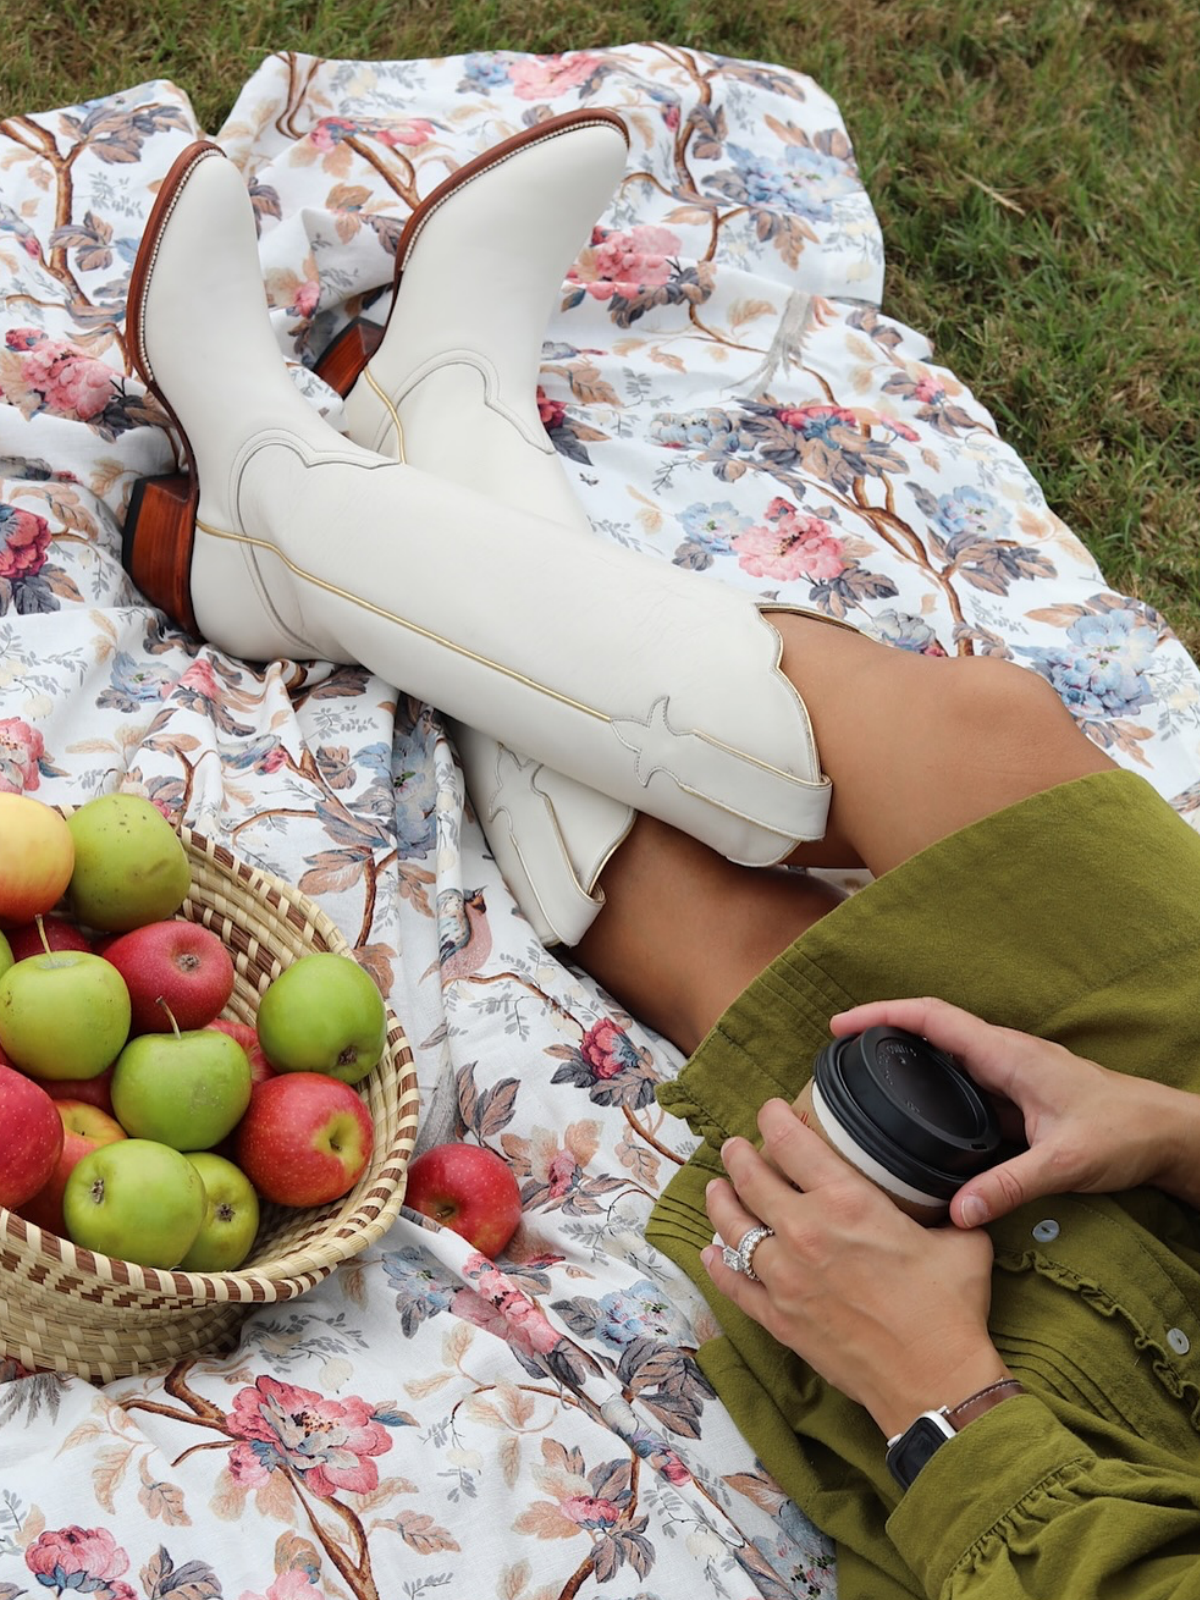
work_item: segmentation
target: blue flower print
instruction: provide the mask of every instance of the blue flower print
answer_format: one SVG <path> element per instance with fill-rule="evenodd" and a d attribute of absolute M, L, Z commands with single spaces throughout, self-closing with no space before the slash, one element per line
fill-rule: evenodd
<path fill-rule="evenodd" d="M 421 859 L 435 847 L 436 833 L 437 780 L 434 757 L 437 729 L 427 710 L 406 730 L 398 719 L 392 754 L 391 786 L 394 800 L 397 853 L 400 860 Z"/>
<path fill-rule="evenodd" d="M 698 501 L 682 513 L 680 519 L 689 539 L 704 544 L 716 553 L 729 553 L 732 548 L 732 539 L 752 526 L 753 520 L 750 516 L 739 514 L 731 502 L 718 502 L 710 506 Z"/>
<path fill-rule="evenodd" d="M 458 92 L 476 92 L 506 86 L 510 79 L 502 55 L 489 53 L 472 53 L 465 56 L 463 62 L 464 72 L 458 86 Z"/>
<path fill-rule="evenodd" d="M 1154 694 L 1145 674 L 1157 642 L 1157 630 L 1135 611 L 1125 608 L 1080 617 L 1068 627 L 1065 642 L 1049 647 L 1015 647 L 1016 654 L 1025 656 L 1057 691 L 1070 711 L 1078 718 L 1114 718 L 1134 712 L 1153 701 Z"/>
<path fill-rule="evenodd" d="M 461 1285 L 440 1276 L 435 1262 L 419 1247 L 408 1246 L 396 1251 L 384 1252 L 382 1260 L 385 1275 L 397 1291 L 396 1305 L 401 1317 L 402 1330 L 406 1337 L 412 1337 L 424 1321 L 448 1308 Z"/>
<path fill-rule="evenodd" d="M 675 1345 L 687 1343 L 692 1335 L 687 1322 L 672 1306 L 662 1291 L 648 1280 L 642 1279 L 625 1290 L 612 1292 L 602 1297 L 597 1304 L 599 1313 L 596 1330 L 597 1335 L 608 1344 L 621 1349 L 642 1338 Z"/>
<path fill-rule="evenodd" d="M 1010 521 L 1008 511 L 998 503 L 994 496 L 971 486 L 962 486 L 938 499 L 934 521 L 946 536 L 950 546 L 949 552 L 952 556 L 958 553 L 958 546 L 981 539 L 994 539 L 1002 536 Z"/>
<path fill-rule="evenodd" d="M 733 540 L 754 525 L 751 516 L 739 515 L 730 501 L 708 505 L 698 501 L 688 508 L 680 518 L 687 536 L 677 547 L 672 559 L 674 564 L 693 570 L 704 570 L 712 566 L 715 555 L 728 555 L 734 551 Z"/>
<path fill-rule="evenodd" d="M 651 422 L 650 435 L 655 443 L 666 448 L 704 451 L 711 458 L 754 449 L 754 438 L 740 427 L 738 419 L 717 408 L 706 409 L 683 414 L 661 412 Z"/>
<path fill-rule="evenodd" d="M 742 204 L 776 209 L 813 221 L 828 221 L 833 215 L 833 200 L 857 192 L 860 186 L 851 164 L 813 148 L 800 145 L 786 146 L 781 160 L 731 143 L 727 150 L 734 161 L 734 170 L 715 173 L 709 181 L 722 193 Z"/>
<path fill-rule="evenodd" d="M 163 666 L 158 666 L 147 660 L 135 658 L 125 651 L 118 651 L 114 656 L 110 671 L 110 683 L 97 698 L 97 706 L 131 712 L 137 705 L 158 702 L 178 679 L 179 671 Z"/>
<path fill-rule="evenodd" d="M 945 656 L 946 652 L 939 643 L 932 627 L 922 617 L 888 608 L 876 614 L 870 621 L 863 624 L 862 631 L 869 636 L 894 647 L 914 653 Z"/>

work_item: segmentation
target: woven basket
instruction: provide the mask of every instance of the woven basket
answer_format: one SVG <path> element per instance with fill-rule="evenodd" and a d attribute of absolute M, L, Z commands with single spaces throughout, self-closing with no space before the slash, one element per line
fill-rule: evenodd
<path fill-rule="evenodd" d="M 237 1272 L 205 1274 L 147 1268 L 84 1250 L 0 1208 L 0 1352 L 30 1370 L 56 1370 L 102 1381 L 168 1365 L 187 1355 L 230 1347 L 241 1319 L 252 1306 L 296 1298 L 381 1237 L 399 1213 L 418 1117 L 419 1099 L 413 1060 L 403 1029 L 391 1010 L 384 1058 L 357 1088 L 372 1114 L 376 1135 L 374 1155 L 360 1182 L 345 1197 L 321 1208 L 295 1209 L 264 1205 L 260 1231 L 250 1259 Z M 239 861 L 225 848 L 183 826 L 179 829 L 192 869 L 192 888 L 178 915 L 206 926 L 221 938 L 235 962 L 235 989 L 223 1015 L 253 1024 L 261 994 L 286 965 L 315 950 L 350 954 L 350 946 L 330 919 L 307 897 L 273 876 Z"/>

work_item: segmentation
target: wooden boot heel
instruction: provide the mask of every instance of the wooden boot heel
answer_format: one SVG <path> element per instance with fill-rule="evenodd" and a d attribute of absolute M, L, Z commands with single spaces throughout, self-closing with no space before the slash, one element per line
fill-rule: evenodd
<path fill-rule="evenodd" d="M 190 596 L 190 571 L 198 498 L 198 483 L 193 474 L 179 473 L 138 479 L 134 485 L 124 525 L 122 543 L 122 564 L 144 596 L 192 634 L 199 634 Z"/>
<path fill-rule="evenodd" d="M 364 318 L 357 318 L 347 326 L 324 351 L 314 370 L 317 376 L 344 398 L 350 392 L 362 371 L 383 340 L 385 328 Z"/>

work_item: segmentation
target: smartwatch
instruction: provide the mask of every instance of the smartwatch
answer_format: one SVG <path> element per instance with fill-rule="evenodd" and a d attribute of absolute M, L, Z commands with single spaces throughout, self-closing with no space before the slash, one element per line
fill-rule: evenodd
<path fill-rule="evenodd" d="M 1027 1393 L 1020 1380 L 1005 1376 L 952 1407 L 944 1407 L 924 1412 L 905 1430 L 887 1441 L 887 1465 L 900 1488 L 906 1491 L 933 1454 L 971 1422 L 1007 1399 Z"/>
<path fill-rule="evenodd" d="M 888 1440 L 886 1462 L 894 1478 L 902 1490 L 907 1490 L 933 1454 L 945 1443 L 956 1436 L 957 1430 L 949 1418 L 948 1407 L 921 1413 L 907 1429 Z"/>

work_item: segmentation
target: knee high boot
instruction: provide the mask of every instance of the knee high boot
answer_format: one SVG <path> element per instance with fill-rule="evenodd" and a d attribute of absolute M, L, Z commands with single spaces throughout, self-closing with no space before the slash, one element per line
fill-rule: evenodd
<path fill-rule="evenodd" d="M 539 419 L 535 393 L 543 334 L 568 269 L 624 170 L 629 133 L 615 112 L 568 112 L 508 139 L 461 167 L 432 191 L 411 216 L 398 243 L 393 298 L 386 324 L 353 323 L 319 361 L 316 372 L 346 396 L 346 431 L 355 442 L 591 538 L 592 529 Z M 489 846 L 518 904 L 544 945 L 578 943 L 604 903 L 598 876 L 633 824 L 634 810 L 506 747 L 464 723 L 451 723 L 464 777 Z"/>
<path fill-rule="evenodd" d="M 798 841 L 823 834 L 829 798 L 803 701 L 779 670 L 781 640 L 748 596 L 596 541 L 565 538 L 557 526 L 363 449 L 330 430 L 288 380 L 266 317 L 251 206 L 240 176 L 214 146 L 200 144 L 180 156 L 159 193 L 131 281 L 128 327 L 138 366 L 185 438 L 191 471 L 184 504 L 147 486 L 127 521 L 125 551 L 130 573 L 151 599 L 220 647 L 255 660 L 289 654 L 355 662 L 580 783 L 687 831 L 735 861 L 764 866 L 782 859 Z"/>

